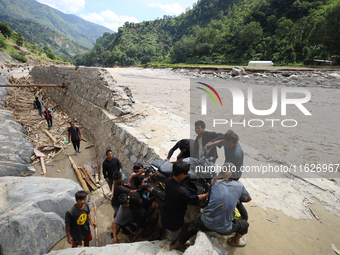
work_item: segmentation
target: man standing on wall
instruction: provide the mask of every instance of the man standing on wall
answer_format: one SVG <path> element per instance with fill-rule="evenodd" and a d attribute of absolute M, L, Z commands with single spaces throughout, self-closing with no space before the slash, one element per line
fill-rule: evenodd
<path fill-rule="evenodd" d="M 113 153 L 111 150 L 107 150 L 106 153 L 107 158 L 104 160 L 103 165 L 103 175 L 105 179 L 108 183 L 110 190 L 111 191 L 112 191 L 113 179 L 113 175 L 114 173 L 120 171 L 118 172 L 122 173 L 121 164 L 118 158 L 114 157 L 113 158 Z"/>
<path fill-rule="evenodd" d="M 80 148 L 81 133 L 79 127 L 75 126 L 74 121 L 71 121 L 70 124 L 71 127 L 68 128 L 68 141 L 70 141 L 70 137 L 75 151 L 75 154 L 77 157 L 78 153 L 81 153 Z"/>

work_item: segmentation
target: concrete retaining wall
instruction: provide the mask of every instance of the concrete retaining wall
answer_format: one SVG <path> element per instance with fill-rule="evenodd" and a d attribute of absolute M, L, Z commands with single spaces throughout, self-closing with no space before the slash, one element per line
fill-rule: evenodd
<path fill-rule="evenodd" d="M 139 140 L 125 129 L 124 124 L 109 122 L 104 123 L 104 121 L 133 112 L 132 104 L 133 100 L 131 92 L 129 88 L 125 86 L 119 85 L 105 69 L 80 67 L 58 67 L 36 66 L 29 72 L 35 83 L 58 84 L 64 82 L 69 86 L 65 94 L 61 88 L 47 88 L 48 96 L 72 117 L 76 118 L 91 135 L 94 140 L 97 154 L 99 170 L 102 166 L 102 161 L 106 158 L 105 153 L 107 149 L 111 149 L 116 157 L 120 159 L 123 168 L 123 172 L 128 174 L 132 172 L 133 165 L 138 162 L 148 166 L 155 159 L 159 159 L 159 156 L 145 143 Z"/>

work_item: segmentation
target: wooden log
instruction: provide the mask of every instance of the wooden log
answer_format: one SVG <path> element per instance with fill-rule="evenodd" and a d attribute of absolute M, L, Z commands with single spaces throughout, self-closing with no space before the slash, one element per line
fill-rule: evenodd
<path fill-rule="evenodd" d="M 32 141 L 38 143 L 36 142 L 39 142 L 34 139 L 30 137 L 16 129 L 16 130 L 27 138 L 31 139 Z"/>
<path fill-rule="evenodd" d="M 99 183 L 99 178 L 97 166 L 93 167 L 93 165 L 92 168 L 94 168 L 95 172 L 95 180 L 98 185 Z"/>
<path fill-rule="evenodd" d="M 54 87 L 67 88 L 67 86 L 64 82 L 63 84 L 0 84 L 0 87 Z"/>
<path fill-rule="evenodd" d="M 83 138 L 80 139 L 83 140 L 85 142 L 87 142 L 87 140 Z"/>
<path fill-rule="evenodd" d="M 85 192 L 87 192 L 89 194 L 90 192 L 88 188 L 86 183 L 82 177 L 82 176 L 76 165 L 72 159 L 71 156 L 67 156 L 69 157 L 69 160 L 74 170 L 81 185 Z"/>
<path fill-rule="evenodd" d="M 46 177 L 47 177 L 46 166 L 45 168 L 44 158 L 42 157 L 40 157 L 41 166 L 43 171 L 43 176 Z"/>
<path fill-rule="evenodd" d="M 45 133 L 53 142 L 55 145 L 57 142 L 57 140 L 52 136 L 50 132 L 45 129 L 42 129 Z"/>
<path fill-rule="evenodd" d="M 86 149 L 96 146 L 93 144 L 90 145 L 84 148 Z"/>
<path fill-rule="evenodd" d="M 94 179 L 91 174 L 87 171 L 86 167 L 83 167 L 83 168 L 85 171 L 87 175 L 95 186 L 96 186 L 96 190 L 98 188 Z"/>
<path fill-rule="evenodd" d="M 97 210 L 95 202 L 93 200 L 94 208 L 95 215 L 94 220 L 95 225 L 96 223 L 95 234 L 96 232 L 95 241 L 96 239 L 95 244 L 97 248 L 99 246 L 98 233 L 97 218 Z"/>
<path fill-rule="evenodd" d="M 81 167 L 81 171 L 80 171 L 82 175 L 82 176 L 88 185 L 89 186 L 90 186 L 92 190 L 96 190 L 97 188 L 97 186 L 93 183 L 92 182 L 88 176 L 87 175 L 83 167 Z"/>

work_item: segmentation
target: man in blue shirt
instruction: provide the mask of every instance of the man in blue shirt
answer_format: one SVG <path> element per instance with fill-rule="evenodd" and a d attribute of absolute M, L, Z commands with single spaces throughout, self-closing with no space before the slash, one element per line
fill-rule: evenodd
<path fill-rule="evenodd" d="M 252 200 L 248 192 L 242 184 L 236 180 L 235 172 L 233 172 L 232 167 L 228 167 L 226 171 L 222 171 L 212 180 L 209 204 L 204 210 L 203 214 L 198 217 L 197 219 L 190 222 L 185 226 L 182 232 L 179 236 L 175 245 L 170 246 L 170 250 L 177 249 L 193 236 L 200 230 L 207 231 L 214 231 L 222 235 L 229 235 L 236 232 L 235 236 L 229 239 L 229 244 L 233 246 L 245 246 L 247 240 L 241 237 L 248 232 L 249 224 L 245 219 L 235 220 L 235 208 L 239 200 L 242 202 L 248 202 Z M 227 163 L 223 166 L 235 166 L 233 164 Z"/>

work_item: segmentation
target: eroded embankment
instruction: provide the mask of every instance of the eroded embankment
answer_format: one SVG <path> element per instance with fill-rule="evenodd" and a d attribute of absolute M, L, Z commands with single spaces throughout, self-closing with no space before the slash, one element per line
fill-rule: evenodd
<path fill-rule="evenodd" d="M 133 109 L 132 105 L 134 101 L 130 89 L 125 86 L 119 85 L 105 69 L 96 68 L 74 67 L 56 67 L 36 66 L 29 72 L 33 79 L 34 83 L 57 84 L 64 82 L 69 86 L 66 92 L 59 88 L 46 88 L 49 97 L 71 116 L 78 119 L 93 138 L 98 158 L 98 165 L 101 166 L 101 162 L 105 155 L 106 149 L 111 149 L 116 157 L 120 159 L 126 173 L 132 172 L 133 164 L 139 162 L 146 165 L 159 157 L 152 148 L 126 130 L 123 124 L 115 122 L 120 119 L 133 118 Z M 107 121 L 114 119 L 116 121 Z"/>

